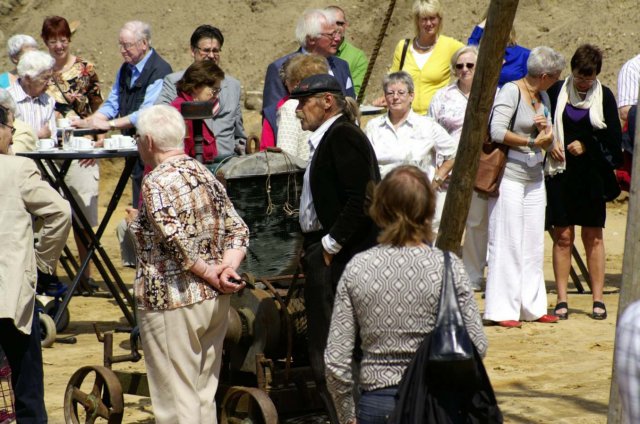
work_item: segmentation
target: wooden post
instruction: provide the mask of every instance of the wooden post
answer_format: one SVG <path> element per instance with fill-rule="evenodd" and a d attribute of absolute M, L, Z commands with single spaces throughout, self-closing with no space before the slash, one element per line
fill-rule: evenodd
<path fill-rule="evenodd" d="M 505 50 L 518 5 L 518 0 L 491 0 L 486 25 L 479 52 L 472 88 L 470 94 L 459 144 L 442 216 L 438 238 L 436 244 L 440 249 L 460 252 L 460 244 L 470 206 L 473 187 L 477 171 L 479 154 L 484 137 L 487 132 L 488 120 L 494 99 Z"/>
<path fill-rule="evenodd" d="M 637 195 L 640 188 L 640 148 L 638 152 L 634 152 L 632 166 L 632 175 L 629 195 L 622 275 L 622 281 L 620 289 L 617 320 L 627 307 L 627 306 L 640 298 L 640 199 Z M 612 374 L 607 424 L 616 424 L 622 422 L 622 412 L 617 383 L 615 362 L 612 367 Z M 640 114 L 636 114 L 636 131 L 634 135 L 636 141 L 640 140 Z M 614 357 L 618 347 L 616 342 L 614 349 Z"/>

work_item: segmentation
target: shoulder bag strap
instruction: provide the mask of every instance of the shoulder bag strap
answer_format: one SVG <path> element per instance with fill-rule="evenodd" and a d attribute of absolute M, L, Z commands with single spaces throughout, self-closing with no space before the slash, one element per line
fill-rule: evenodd
<path fill-rule="evenodd" d="M 405 61 L 406 55 L 410 41 L 408 38 L 404 40 L 403 50 L 402 51 L 399 69 L 399 71 L 403 70 L 403 68 Z"/>

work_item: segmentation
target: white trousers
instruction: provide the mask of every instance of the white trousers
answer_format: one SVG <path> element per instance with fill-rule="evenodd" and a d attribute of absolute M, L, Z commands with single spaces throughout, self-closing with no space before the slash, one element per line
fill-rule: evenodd
<path fill-rule="evenodd" d="M 547 300 L 543 269 L 544 253 L 544 228 L 546 197 L 544 181 L 523 183 L 503 178 L 500 187 L 500 196 L 489 200 L 489 225 L 488 266 L 485 311 L 484 318 L 492 321 L 515 320 L 535 320 L 547 313 Z"/>
<path fill-rule="evenodd" d="M 432 222 L 432 229 L 433 233 L 437 236 L 438 232 L 445 201 L 446 200 L 447 190 L 442 189 L 435 190 L 436 197 L 436 201 L 434 215 Z"/>
<path fill-rule="evenodd" d="M 219 296 L 218 298 L 167 311 L 139 311 L 139 323 L 151 398 L 156 424 L 198 423 L 209 424 L 217 424 L 215 397 L 221 363 L 223 343 L 227 328 L 230 296 Z"/>
<path fill-rule="evenodd" d="M 469 276 L 471 282 L 475 283 L 484 278 L 484 271 L 487 261 L 488 223 L 488 201 L 486 197 L 480 197 L 477 192 L 473 191 L 470 207 L 466 223 L 464 241 L 462 252 L 464 266 Z"/>

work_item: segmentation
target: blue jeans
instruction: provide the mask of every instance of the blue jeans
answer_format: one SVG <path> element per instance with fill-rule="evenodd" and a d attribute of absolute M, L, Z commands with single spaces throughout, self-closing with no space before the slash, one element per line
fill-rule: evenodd
<path fill-rule="evenodd" d="M 386 424 L 389 417 L 393 411 L 396 403 L 395 395 L 399 387 L 396 386 L 370 391 L 363 391 L 358 404 L 356 416 L 358 424 Z"/>

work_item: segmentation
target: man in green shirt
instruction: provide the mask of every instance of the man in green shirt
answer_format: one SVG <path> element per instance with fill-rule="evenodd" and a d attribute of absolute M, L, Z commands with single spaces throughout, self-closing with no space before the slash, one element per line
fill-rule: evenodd
<path fill-rule="evenodd" d="M 333 5 L 326 8 L 326 10 L 334 14 L 338 31 L 342 34 L 342 39 L 337 51 L 336 56 L 348 62 L 351 75 L 356 95 L 358 95 L 365 76 L 368 64 L 368 60 L 364 52 L 347 41 L 345 36 L 348 25 L 344 11 L 340 6 Z"/>

